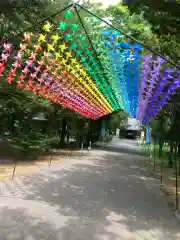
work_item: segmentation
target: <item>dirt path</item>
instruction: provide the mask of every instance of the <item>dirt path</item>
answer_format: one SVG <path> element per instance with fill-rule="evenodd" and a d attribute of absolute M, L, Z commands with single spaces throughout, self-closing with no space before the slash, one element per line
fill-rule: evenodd
<path fill-rule="evenodd" d="M 85 156 L 80 157 L 54 164 L 49 168 L 46 166 L 36 170 L 30 176 L 16 178 L 12 181 L 5 181 L 0 183 L 0 212 L 1 216 L 0 227 L 0 239 L 5 240 L 46 240 L 117 240 L 141 240 L 145 239 L 158 240 L 176 240 L 180 239 L 180 228 L 166 202 L 165 198 L 157 186 L 157 181 L 152 178 L 144 162 L 144 157 L 136 154 L 140 151 L 134 142 L 115 140 L 108 145 L 106 144 L 103 149 L 99 149 L 93 150 Z"/>

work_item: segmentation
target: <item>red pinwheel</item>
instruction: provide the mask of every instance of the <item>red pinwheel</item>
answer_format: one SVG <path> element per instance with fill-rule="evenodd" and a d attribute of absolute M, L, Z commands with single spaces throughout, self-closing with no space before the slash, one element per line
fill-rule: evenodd
<path fill-rule="evenodd" d="M 20 75 L 19 79 L 22 81 L 24 81 L 25 77 L 24 75 Z"/>
<path fill-rule="evenodd" d="M 5 79 L 11 84 L 14 79 L 12 76 L 9 76 Z"/>
<path fill-rule="evenodd" d="M 42 92 L 43 90 L 45 93 L 46 89 L 46 86 L 43 86 L 42 88 Z"/>
<path fill-rule="evenodd" d="M 23 85 L 22 82 L 18 81 L 17 84 L 17 85 L 20 89 Z"/>
<path fill-rule="evenodd" d="M 31 54 L 29 58 L 29 59 L 34 60 L 36 60 L 36 53 L 32 52 L 31 53 Z"/>
<path fill-rule="evenodd" d="M 52 66 L 47 66 L 46 69 L 46 71 L 50 72 L 52 68 Z"/>
<path fill-rule="evenodd" d="M 32 34 L 28 33 L 24 33 L 24 40 L 27 41 L 31 41 L 32 37 Z"/>
<path fill-rule="evenodd" d="M 56 61 L 55 59 L 52 59 L 51 62 L 53 66 L 55 66 L 57 62 Z"/>
<path fill-rule="evenodd" d="M 41 51 L 41 47 L 38 43 L 37 45 L 34 45 L 35 50 L 36 52 Z"/>
<path fill-rule="evenodd" d="M 32 92 L 35 93 L 37 92 L 37 90 L 36 86 L 33 86 L 32 88 Z"/>
<path fill-rule="evenodd" d="M 0 63 L 0 76 L 2 76 L 2 73 L 4 69 L 4 63 Z"/>
<path fill-rule="evenodd" d="M 25 87 L 26 90 L 30 90 L 30 86 L 27 84 Z"/>
<path fill-rule="evenodd" d="M 32 86 L 33 82 L 31 79 L 28 81 L 29 86 Z"/>
<path fill-rule="evenodd" d="M 16 69 L 11 69 L 10 73 L 8 73 L 12 76 L 14 76 L 16 72 Z"/>

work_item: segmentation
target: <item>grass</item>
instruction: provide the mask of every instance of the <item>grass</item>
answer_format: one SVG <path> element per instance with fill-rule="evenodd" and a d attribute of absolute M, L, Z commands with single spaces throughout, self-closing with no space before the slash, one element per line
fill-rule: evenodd
<path fill-rule="evenodd" d="M 175 207 L 176 201 L 176 175 L 175 166 L 171 167 L 168 166 L 168 164 L 169 158 L 168 160 L 169 147 L 168 145 L 164 146 L 163 147 L 163 158 L 162 158 L 160 160 L 159 156 L 158 145 L 152 145 L 148 146 L 143 146 L 143 151 L 145 151 L 147 153 L 148 157 L 148 161 L 152 167 L 154 171 L 156 177 L 161 178 L 161 173 L 164 187 L 166 189 L 164 189 L 171 198 L 172 201 Z M 177 190 L 178 194 L 179 208 L 180 210 L 180 176 L 177 176 L 177 180 L 178 186 Z M 177 156 L 177 167 L 179 170 L 179 162 L 180 156 Z M 162 159 L 163 159 L 163 165 L 162 164 Z"/>

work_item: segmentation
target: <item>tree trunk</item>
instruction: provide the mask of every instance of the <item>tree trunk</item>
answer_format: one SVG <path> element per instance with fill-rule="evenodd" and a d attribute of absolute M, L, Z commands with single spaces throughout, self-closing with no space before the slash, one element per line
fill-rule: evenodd
<path fill-rule="evenodd" d="M 178 158 L 179 166 L 178 173 L 180 177 L 180 140 L 178 143 L 178 153 L 177 151 L 178 157 L 177 155 Z"/>
<path fill-rule="evenodd" d="M 174 145 L 172 141 L 170 143 L 170 149 L 169 153 L 168 166 L 169 168 L 173 167 L 173 163 L 172 156 L 173 158 Z"/>
<path fill-rule="evenodd" d="M 66 135 L 67 143 L 69 144 L 70 133 L 70 129 L 67 125 L 67 130 Z"/>
<path fill-rule="evenodd" d="M 159 143 L 159 158 L 163 157 L 162 156 L 163 145 L 163 141 L 160 140 Z"/>
<path fill-rule="evenodd" d="M 62 126 L 61 135 L 60 144 L 62 147 L 65 143 L 66 129 L 67 123 L 65 118 L 63 118 L 62 121 Z"/>

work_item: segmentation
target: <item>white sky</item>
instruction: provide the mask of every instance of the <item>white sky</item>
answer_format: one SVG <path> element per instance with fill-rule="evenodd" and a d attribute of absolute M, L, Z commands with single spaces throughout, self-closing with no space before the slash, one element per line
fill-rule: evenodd
<path fill-rule="evenodd" d="M 93 2 L 102 2 L 104 7 L 108 7 L 110 5 L 116 4 L 120 2 L 122 0 L 90 0 Z"/>
<path fill-rule="evenodd" d="M 108 7 L 110 5 L 116 4 L 122 1 L 120 0 L 89 0 L 92 2 L 102 2 L 103 6 L 104 7 Z M 76 2 L 75 0 L 74 2 Z"/>

